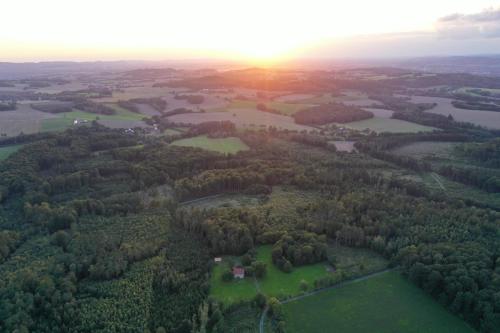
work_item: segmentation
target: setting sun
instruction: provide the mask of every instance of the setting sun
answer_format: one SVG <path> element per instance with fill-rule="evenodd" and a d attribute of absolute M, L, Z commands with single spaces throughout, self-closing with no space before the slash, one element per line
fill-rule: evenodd
<path fill-rule="evenodd" d="M 335 45 L 335 39 L 364 35 L 395 33 L 418 31 L 431 31 L 436 18 L 448 14 L 450 8 L 463 12 L 474 11 L 489 5 L 492 1 L 422 1 L 418 2 L 387 0 L 377 2 L 356 0 L 347 2 L 312 0 L 305 3 L 301 1 L 234 1 L 226 0 L 204 1 L 187 0 L 182 2 L 147 0 L 139 2 L 128 0 L 100 1 L 96 0 L 78 1 L 52 0 L 43 1 L 19 0 L 2 4 L 3 18 L 0 22 L 0 60 L 15 59 L 92 59 L 96 57 L 110 59 L 146 59 L 228 57 L 257 61 L 267 61 L 298 56 L 311 45 Z M 22 22 L 17 21 L 22 16 Z"/>

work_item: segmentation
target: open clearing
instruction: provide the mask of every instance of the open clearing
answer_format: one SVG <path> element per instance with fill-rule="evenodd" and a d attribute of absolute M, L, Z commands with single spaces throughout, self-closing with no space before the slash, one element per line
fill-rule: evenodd
<path fill-rule="evenodd" d="M 451 114 L 455 121 L 464 122 L 468 122 L 489 128 L 500 129 L 500 112 L 460 109 L 456 108 L 451 104 L 452 100 L 448 98 L 431 97 L 423 96 L 413 96 L 411 100 L 414 103 L 437 103 L 437 106 L 425 112 L 430 112 L 447 116 Z"/>
<path fill-rule="evenodd" d="M 172 142 L 172 145 L 187 147 L 192 147 L 215 151 L 225 154 L 233 154 L 243 150 L 247 150 L 250 148 L 237 137 L 217 138 L 210 138 L 204 135 L 191 138 L 183 139 Z"/>
<path fill-rule="evenodd" d="M 391 271 L 380 275 L 335 289 L 330 290 L 283 305 L 287 332 L 332 332 L 355 333 L 367 332 L 430 333 L 456 333 L 475 332 L 468 326 L 459 318 L 450 313 L 443 307 L 418 288 L 402 277 L 398 272 Z"/>
<path fill-rule="evenodd" d="M 437 142 L 427 141 L 425 142 L 416 142 L 399 147 L 395 149 L 391 150 L 391 153 L 402 156 L 408 156 L 419 159 L 431 159 L 435 160 L 440 159 L 448 159 L 453 153 L 454 148 L 457 146 L 457 143 L 451 142 Z"/>
<path fill-rule="evenodd" d="M 384 132 L 399 133 L 408 133 L 425 132 L 429 132 L 437 129 L 430 127 L 421 125 L 397 119 L 391 119 L 375 117 L 369 119 L 343 124 L 351 129 L 362 130 L 368 129 L 375 132 L 380 133 Z"/>
<path fill-rule="evenodd" d="M 329 141 L 329 143 L 335 145 L 337 151 L 344 152 L 351 152 L 355 150 L 354 143 L 356 142 L 352 141 Z"/>
<path fill-rule="evenodd" d="M 374 116 L 379 118 L 390 119 L 392 116 L 394 112 L 395 111 L 385 109 L 373 108 L 362 108 L 365 110 L 370 112 L 374 114 Z"/>
<path fill-rule="evenodd" d="M 227 112 L 188 113 L 184 114 L 178 114 L 167 118 L 172 122 L 177 123 L 184 123 L 197 124 L 209 121 L 231 121 L 241 128 L 264 127 L 272 126 L 283 129 L 303 131 L 301 130 L 312 130 L 312 127 L 296 124 L 295 123 L 293 118 L 288 116 L 269 113 L 260 111 L 254 108 L 238 108 L 234 109 L 231 109 Z"/>
<path fill-rule="evenodd" d="M 291 273 L 285 273 L 278 269 L 272 262 L 271 252 L 272 247 L 271 245 L 257 247 L 257 259 L 266 263 L 267 267 L 267 272 L 265 277 L 255 282 L 254 278 L 248 278 L 227 282 L 223 282 L 221 276 L 230 257 L 224 257 L 223 262 L 215 266 L 212 273 L 210 295 L 228 304 L 238 301 L 252 299 L 257 293 L 257 282 L 261 292 L 268 296 L 272 296 L 280 298 L 297 295 L 301 293 L 300 284 L 302 280 L 306 281 L 311 291 L 314 285 L 314 281 L 320 278 L 329 276 L 340 281 L 344 278 L 349 278 L 362 275 L 385 268 L 387 264 L 386 260 L 371 251 L 344 247 L 333 247 L 329 249 L 330 253 L 337 258 L 337 266 L 334 272 L 328 271 L 331 267 L 327 262 L 323 262 L 315 264 L 295 267 Z M 237 257 L 232 259 L 237 261 Z"/>
<path fill-rule="evenodd" d="M 18 150 L 23 146 L 22 144 L 18 144 L 16 145 L 15 145 L 0 147 L 0 161 L 7 159 L 9 156 Z"/>

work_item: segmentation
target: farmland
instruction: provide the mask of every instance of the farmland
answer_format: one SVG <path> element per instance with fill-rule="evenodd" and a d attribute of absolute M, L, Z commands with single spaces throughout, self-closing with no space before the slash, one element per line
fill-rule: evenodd
<path fill-rule="evenodd" d="M 181 146 L 186 147 L 192 147 L 204 149 L 219 152 L 225 154 L 233 154 L 250 148 L 245 144 L 238 138 L 233 137 L 219 138 L 209 138 L 205 136 L 192 137 L 194 138 L 183 139 L 172 142 L 173 145 Z"/>
<path fill-rule="evenodd" d="M 385 132 L 394 133 L 408 133 L 425 132 L 429 132 L 435 130 L 434 128 L 413 123 L 401 120 L 396 119 L 392 119 L 377 117 L 372 117 L 374 118 L 348 123 L 345 124 L 347 127 L 361 131 L 367 129 L 379 133 Z"/>
<path fill-rule="evenodd" d="M 447 116 L 451 114 L 455 121 L 464 122 L 468 122 L 489 128 L 500 129 L 500 112 L 473 110 L 460 109 L 455 107 L 451 104 L 452 99 L 446 98 L 434 97 L 418 96 L 414 96 L 411 100 L 416 103 L 437 103 L 437 106 L 425 112 L 429 112 Z"/>
<path fill-rule="evenodd" d="M 455 333 L 475 332 L 459 318 L 446 311 L 441 305 L 406 280 L 398 272 L 388 272 L 381 275 L 324 292 L 296 301 L 285 304 L 284 309 L 287 332 L 316 332 L 337 331 L 346 333 L 375 332 L 399 332 L 403 333 L 418 332 L 440 333 L 444 332 Z"/>
<path fill-rule="evenodd" d="M 231 109 L 227 112 L 185 113 L 168 117 L 169 120 L 175 123 L 181 123 L 198 124 L 210 121 L 230 121 L 240 128 L 250 128 L 258 129 L 261 127 L 273 126 L 278 128 L 292 130 L 310 130 L 312 127 L 295 124 L 294 119 L 288 116 L 269 113 L 260 111 L 254 108 L 234 108 L 236 109 Z"/>
<path fill-rule="evenodd" d="M 420 159 L 445 159 L 449 158 L 452 153 L 453 155 L 453 149 L 458 144 L 449 142 L 434 142 L 417 142 L 402 146 L 392 150 L 392 153 L 403 156 L 409 156 Z"/>

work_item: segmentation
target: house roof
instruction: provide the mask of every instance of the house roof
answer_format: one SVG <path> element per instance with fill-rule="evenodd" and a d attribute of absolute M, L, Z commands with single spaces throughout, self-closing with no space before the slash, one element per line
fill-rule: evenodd
<path fill-rule="evenodd" d="M 233 267 L 233 274 L 235 275 L 244 274 L 245 272 L 244 268 L 240 267 Z"/>

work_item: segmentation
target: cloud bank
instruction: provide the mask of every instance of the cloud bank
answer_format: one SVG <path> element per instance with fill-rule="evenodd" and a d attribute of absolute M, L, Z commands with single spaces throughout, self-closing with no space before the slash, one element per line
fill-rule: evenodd
<path fill-rule="evenodd" d="M 490 8 L 486 9 L 481 12 L 473 14 L 453 14 L 440 18 L 436 23 L 436 30 L 440 37 L 456 39 L 487 38 L 500 38 L 500 7 L 498 8 Z"/>

